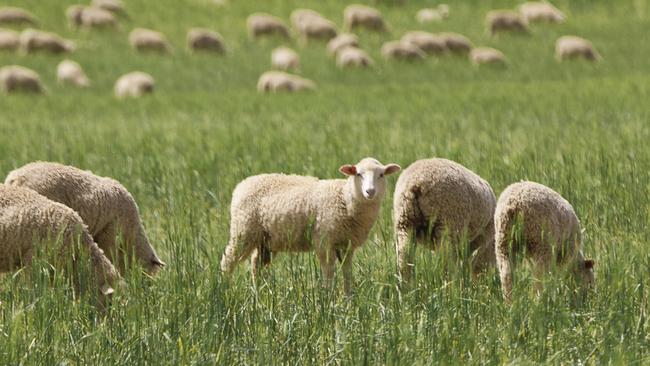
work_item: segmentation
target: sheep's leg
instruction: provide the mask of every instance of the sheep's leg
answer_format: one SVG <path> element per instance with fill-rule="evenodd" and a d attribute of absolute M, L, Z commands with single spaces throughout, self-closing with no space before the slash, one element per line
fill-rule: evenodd
<path fill-rule="evenodd" d="M 499 231 L 495 237 L 495 252 L 496 262 L 500 277 L 504 300 L 509 303 L 511 302 L 512 289 L 513 285 L 513 264 L 511 256 L 510 242 L 506 233 Z"/>
<path fill-rule="evenodd" d="M 251 262 L 251 273 L 253 282 L 256 282 L 260 269 L 270 265 L 271 259 L 271 251 L 266 247 L 262 245 L 254 249 L 251 255 L 250 264 Z"/>
<path fill-rule="evenodd" d="M 348 250 L 344 255 L 342 259 L 342 269 L 344 280 L 344 290 L 346 295 L 349 296 L 352 294 L 353 277 L 352 270 L 352 261 L 354 253 L 354 250 Z"/>
<path fill-rule="evenodd" d="M 546 276 L 550 271 L 552 266 L 554 265 L 553 260 L 553 254 L 549 251 L 545 251 L 539 250 L 545 247 L 543 241 L 537 241 L 530 243 L 529 247 L 538 249 L 533 253 L 535 254 L 532 260 L 533 264 L 532 269 L 534 279 L 534 287 L 538 296 L 541 296 L 544 288 L 544 280 Z"/>
<path fill-rule="evenodd" d="M 413 272 L 414 260 L 415 243 L 414 239 L 407 229 L 400 229 L 396 234 L 397 239 L 396 246 L 400 281 L 407 284 L 410 280 Z"/>
<path fill-rule="evenodd" d="M 476 280 L 479 275 L 483 273 L 489 268 L 494 266 L 496 260 L 495 256 L 494 231 L 494 226 L 491 221 L 484 229 L 485 230 L 471 242 L 470 247 L 472 254 L 472 271 L 473 279 Z"/>
<path fill-rule="evenodd" d="M 331 289 L 336 266 L 337 255 L 335 249 L 331 248 L 324 249 L 318 250 L 318 258 L 320 263 L 323 279 L 323 286 L 327 289 Z"/>

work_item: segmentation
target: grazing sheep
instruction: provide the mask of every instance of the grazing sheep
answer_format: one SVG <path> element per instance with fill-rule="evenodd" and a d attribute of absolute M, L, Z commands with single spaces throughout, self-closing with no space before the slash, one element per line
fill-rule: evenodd
<path fill-rule="evenodd" d="M 116 14 L 126 14 L 126 10 L 124 5 L 121 0 L 93 0 L 91 3 L 92 6 L 106 10 Z"/>
<path fill-rule="evenodd" d="M 307 9 L 297 9 L 292 12 L 291 16 L 291 21 L 294 28 L 299 34 L 302 43 L 306 43 L 309 39 L 328 41 L 337 36 L 336 25 L 332 22 L 313 10 Z"/>
<path fill-rule="evenodd" d="M 132 47 L 133 48 L 138 51 L 154 51 L 162 53 L 171 53 L 172 48 L 164 34 L 149 29 L 137 28 L 130 32 L 129 37 L 129 41 Z"/>
<path fill-rule="evenodd" d="M 336 36 L 329 41 L 327 45 L 327 50 L 328 54 L 332 55 L 336 55 L 339 50 L 348 47 L 359 47 L 359 42 L 358 38 L 355 34 L 347 33 L 341 33 Z"/>
<path fill-rule="evenodd" d="M 413 45 L 417 47 L 428 54 L 432 54 L 439 55 L 444 53 L 447 49 L 445 38 L 439 35 L 433 34 L 428 32 L 420 31 L 412 31 L 405 34 L 401 39 L 402 42 L 408 43 Z"/>
<path fill-rule="evenodd" d="M 365 158 L 355 165 L 342 165 L 339 170 L 348 179 L 320 180 L 314 177 L 278 174 L 266 174 L 250 177 L 239 183 L 233 192 L 231 210 L 230 240 L 221 261 L 221 270 L 230 274 L 238 263 L 252 256 L 251 261 L 253 277 L 257 274 L 261 259 L 263 266 L 270 263 L 272 253 L 285 252 L 315 251 L 320 262 L 325 287 L 331 287 L 337 259 L 342 262 L 345 292 L 349 294 L 352 287 L 352 258 L 354 253 L 366 240 L 370 230 L 377 218 L 386 187 L 385 176 L 400 171 L 400 166 L 393 164 L 383 165 L 375 159 Z"/>
<path fill-rule="evenodd" d="M 187 39 L 187 45 L 189 50 L 196 51 L 208 51 L 224 55 L 226 50 L 223 38 L 219 33 L 208 29 L 196 28 L 188 30 Z"/>
<path fill-rule="evenodd" d="M 473 64 L 477 66 L 484 64 L 497 64 L 506 65 L 506 58 L 504 54 L 500 51 L 496 49 L 488 47 L 478 47 L 473 49 L 470 53 L 469 57 Z"/>
<path fill-rule="evenodd" d="M 2 7 L 0 10 L 0 24 L 5 24 L 28 25 L 36 25 L 37 23 L 36 19 L 33 14 L 21 8 L 13 7 Z"/>
<path fill-rule="evenodd" d="M 45 91 L 41 83 L 39 75 L 33 70 L 17 65 L 11 65 L 0 68 L 0 85 L 3 92 L 7 94 L 15 92 L 41 93 Z"/>
<path fill-rule="evenodd" d="M 138 71 L 132 72 L 122 76 L 118 79 L 113 90 L 117 98 L 138 97 L 148 94 L 152 94 L 154 90 L 155 82 L 152 76 L 146 73 Z"/>
<path fill-rule="evenodd" d="M 140 219 L 138 207 L 132 196 L 121 183 L 115 180 L 95 175 L 91 172 L 56 163 L 42 162 L 34 162 L 26 165 L 9 173 L 5 181 L 6 185 L 25 187 L 33 190 L 53 201 L 66 205 L 78 213 L 88 228 L 88 232 L 116 266 L 124 270 L 124 265 L 130 262 L 132 254 L 136 261 L 149 273 L 154 273 L 164 265 L 149 242 Z M 116 238 L 119 234 L 124 243 L 117 243 Z"/>
<path fill-rule="evenodd" d="M 66 11 L 66 15 L 68 19 L 70 26 L 74 28 L 81 26 L 87 29 L 96 28 L 117 28 L 118 26 L 117 21 L 114 14 L 109 11 L 100 8 L 88 7 L 81 5 L 71 5 Z"/>
<path fill-rule="evenodd" d="M 79 87 L 88 87 L 90 83 L 88 78 L 81 67 L 77 62 L 70 60 L 64 60 L 57 66 L 57 78 L 58 82 L 64 84 L 68 84 Z"/>
<path fill-rule="evenodd" d="M 583 38 L 575 36 L 562 36 L 556 41 L 555 48 L 555 56 L 557 61 L 560 62 L 566 59 L 583 58 L 592 61 L 600 61 L 602 58 L 591 42 Z"/>
<path fill-rule="evenodd" d="M 508 10 L 495 10 L 487 13 L 486 18 L 486 26 L 490 35 L 494 35 L 498 32 L 508 31 L 513 32 L 528 33 L 528 25 L 524 18 L 521 17 L 519 13 Z"/>
<path fill-rule="evenodd" d="M 514 259 L 519 255 L 523 255 L 532 263 L 534 275 L 538 278 L 550 271 L 555 266 L 567 268 L 573 273 L 578 281 L 589 285 L 594 281 L 593 268 L 594 262 L 584 258 L 582 251 L 582 236 L 580 223 L 570 203 L 550 188 L 534 182 L 519 182 L 508 186 L 501 195 L 497 203 L 495 215 L 495 250 L 497 264 L 501 280 L 504 297 L 508 302 L 511 298 L 513 282 Z"/>
<path fill-rule="evenodd" d="M 383 44 L 381 48 L 382 56 L 386 59 L 394 59 L 411 61 L 424 59 L 426 55 L 421 49 L 411 43 L 400 41 L 390 41 Z"/>
<path fill-rule="evenodd" d="M 428 23 L 439 22 L 449 17 L 449 6 L 445 4 L 439 4 L 437 8 L 427 8 L 419 10 L 416 15 L 416 20 L 420 23 Z"/>
<path fill-rule="evenodd" d="M 460 34 L 451 32 L 445 32 L 438 35 L 444 39 L 447 49 L 452 53 L 458 55 L 466 55 L 470 52 L 473 47 L 472 42 L 466 37 Z"/>
<path fill-rule="evenodd" d="M 264 93 L 284 91 L 290 92 L 308 90 L 313 90 L 316 88 L 316 84 L 311 80 L 279 71 L 268 71 L 261 75 L 258 81 L 257 90 Z"/>
<path fill-rule="evenodd" d="M 0 50 L 5 50 L 14 51 L 18 49 L 20 43 L 19 38 L 19 34 L 12 30 L 4 29 L 0 29 Z"/>
<path fill-rule="evenodd" d="M 30 189 L 0 184 L 0 255 L 0 272 L 10 272 L 30 264 L 40 249 L 36 246 L 45 245 L 52 246 L 52 249 L 44 251 L 51 256 L 47 262 L 58 270 L 64 271 L 69 268 L 67 264 L 72 263 L 72 273 L 68 273 L 74 280 L 75 285 L 79 286 L 81 267 L 88 266 L 90 271 L 94 273 L 94 279 L 100 292 L 100 299 L 114 292 L 114 288 L 121 284 L 121 279 L 114 267 L 88 233 L 87 229 L 79 215 L 67 206 L 52 201 Z M 78 253 L 83 253 L 88 256 L 89 262 L 79 261 Z"/>
<path fill-rule="evenodd" d="M 299 71 L 300 67 L 300 59 L 298 54 L 293 50 L 287 47 L 278 47 L 273 50 L 271 54 L 271 60 L 272 68 L 280 70 L 288 70 Z"/>
<path fill-rule="evenodd" d="M 494 264 L 494 231 L 493 218 L 496 202 L 496 198 L 488 182 L 458 163 L 446 159 L 435 158 L 418 160 L 405 169 L 398 179 L 395 190 L 393 211 L 394 217 L 394 228 L 396 236 L 396 248 L 401 279 L 405 282 L 409 281 L 413 272 L 415 244 L 424 245 L 432 250 L 437 250 L 446 237 L 452 245 L 457 245 L 465 239 L 469 243 L 468 251 L 472 256 L 472 271 L 475 276 Z"/>
<path fill-rule="evenodd" d="M 529 23 L 537 22 L 560 23 L 564 23 L 567 17 L 561 11 L 551 4 L 547 2 L 527 2 L 520 5 L 519 8 L 520 13 L 525 21 Z"/>
<path fill-rule="evenodd" d="M 367 29 L 378 31 L 385 31 L 387 27 L 381 13 L 377 9 L 364 5 L 355 4 L 347 6 L 344 10 L 344 19 L 345 27 L 349 30 L 359 27 L 364 27 Z"/>
<path fill-rule="evenodd" d="M 73 52 L 75 50 L 75 46 L 73 42 L 62 38 L 56 34 L 32 29 L 27 29 L 22 32 L 20 36 L 20 41 L 21 49 L 26 53 L 32 53 L 38 51 L 43 51 L 56 54 Z"/>
<path fill-rule="evenodd" d="M 247 18 L 247 26 L 250 39 L 251 38 L 256 39 L 262 36 L 278 35 L 289 39 L 289 31 L 287 27 L 281 19 L 275 16 L 263 13 L 254 13 Z"/>
<path fill-rule="evenodd" d="M 336 63 L 339 68 L 348 67 L 367 67 L 373 65 L 373 61 L 366 52 L 358 48 L 349 46 L 339 50 L 336 57 Z"/>

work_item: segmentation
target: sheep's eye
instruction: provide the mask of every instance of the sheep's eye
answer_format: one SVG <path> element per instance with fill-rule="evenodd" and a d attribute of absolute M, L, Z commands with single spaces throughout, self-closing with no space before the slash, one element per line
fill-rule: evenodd
<path fill-rule="evenodd" d="M 381 173 L 380 176 L 380 178 L 383 178 L 384 177 L 384 173 Z"/>
<path fill-rule="evenodd" d="M 359 173 L 356 174 L 357 177 L 361 177 L 361 174 Z"/>

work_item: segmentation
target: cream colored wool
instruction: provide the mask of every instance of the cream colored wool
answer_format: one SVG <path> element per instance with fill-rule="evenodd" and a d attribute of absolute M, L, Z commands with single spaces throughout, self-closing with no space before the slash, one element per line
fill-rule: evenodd
<path fill-rule="evenodd" d="M 32 53 L 38 51 L 50 52 L 55 54 L 72 52 L 75 50 L 75 46 L 72 41 L 63 39 L 63 38 L 56 34 L 32 29 L 28 29 L 21 32 L 20 39 L 21 49 L 26 53 Z"/>
<path fill-rule="evenodd" d="M 193 28 L 188 31 L 187 38 L 187 48 L 193 51 L 207 51 L 224 55 L 226 51 L 225 43 L 220 33 L 208 29 L 200 28 Z"/>
<path fill-rule="evenodd" d="M 13 51 L 18 49 L 20 44 L 19 38 L 19 34 L 12 30 L 4 29 L 0 29 L 0 51 L 6 50 Z"/>
<path fill-rule="evenodd" d="M 310 9 L 297 9 L 292 12 L 290 18 L 295 31 L 299 34 L 301 43 L 305 44 L 310 40 L 323 40 L 328 41 L 337 36 L 337 32 L 335 24 L 318 13 Z"/>
<path fill-rule="evenodd" d="M 337 55 L 338 51 L 344 48 L 351 47 L 359 47 L 359 42 L 358 38 L 355 34 L 347 33 L 342 33 L 333 38 L 329 41 L 327 45 L 327 50 L 328 54 L 333 55 Z"/>
<path fill-rule="evenodd" d="M 71 60 L 64 60 L 57 66 L 57 78 L 58 82 L 63 84 L 67 84 L 79 87 L 87 87 L 91 84 L 87 76 L 84 72 L 80 65 L 76 62 Z"/>
<path fill-rule="evenodd" d="M 24 9 L 15 7 L 0 7 L 0 24 L 28 25 L 36 25 L 37 23 L 36 19 L 33 14 Z"/>
<path fill-rule="evenodd" d="M 500 51 L 496 49 L 488 47 L 478 47 L 473 49 L 470 53 L 469 57 L 472 63 L 476 65 L 491 64 L 506 64 L 506 58 L 504 54 Z"/>
<path fill-rule="evenodd" d="M 366 52 L 361 49 L 354 47 L 349 46 L 339 50 L 336 56 L 336 63 L 339 68 L 350 67 L 368 67 L 374 64 L 374 62 Z"/>
<path fill-rule="evenodd" d="M 122 76 L 115 82 L 114 93 L 117 98 L 140 97 L 154 92 L 155 82 L 152 76 L 146 73 L 138 71 L 132 72 Z"/>
<path fill-rule="evenodd" d="M 118 24 L 114 14 L 110 11 L 94 7 L 88 7 L 81 5 L 71 5 L 66 11 L 66 15 L 68 19 L 69 23 L 72 27 L 77 27 L 81 26 L 87 29 L 96 28 L 118 28 Z"/>
<path fill-rule="evenodd" d="M 432 54 L 439 55 L 445 53 L 447 50 L 446 41 L 444 37 L 431 33 L 423 31 L 410 31 L 405 34 L 401 39 L 402 42 L 408 43 L 413 45 L 417 47 L 423 51 L 428 54 Z"/>
<path fill-rule="evenodd" d="M 45 91 L 41 83 L 39 75 L 33 70 L 17 65 L 11 65 L 0 68 L 0 87 L 4 93 L 22 92 L 41 93 Z"/>
<path fill-rule="evenodd" d="M 347 6 L 344 10 L 344 22 L 345 26 L 349 31 L 355 28 L 362 27 L 370 30 L 381 31 L 387 31 L 387 26 L 380 11 L 374 8 L 368 6 L 356 4 L 352 4 Z"/>
<path fill-rule="evenodd" d="M 472 42 L 465 36 L 457 33 L 449 32 L 445 32 L 438 35 L 443 38 L 446 46 L 449 51 L 454 54 L 461 55 L 466 55 L 470 52 L 473 47 Z"/>
<path fill-rule="evenodd" d="M 411 43 L 400 41 L 390 41 L 383 44 L 381 48 L 381 52 L 382 56 L 386 59 L 406 60 L 408 61 L 421 60 L 425 58 L 426 54 L 418 47 Z"/>
<path fill-rule="evenodd" d="M 126 10 L 124 4 L 121 0 L 93 0 L 90 4 L 94 7 L 100 8 L 117 14 L 126 14 Z"/>
<path fill-rule="evenodd" d="M 136 28 L 129 33 L 129 42 L 132 48 L 138 51 L 156 51 L 162 53 L 169 53 L 173 50 L 171 46 L 164 34 L 153 30 L 141 28 Z"/>
<path fill-rule="evenodd" d="M 285 38 L 289 38 L 289 31 L 287 27 L 281 19 L 272 15 L 264 13 L 253 13 L 247 19 L 247 25 L 249 37 L 255 39 L 264 36 L 278 35 Z"/>
<path fill-rule="evenodd" d="M 258 81 L 257 88 L 258 91 L 263 93 L 276 92 L 291 92 L 308 90 L 312 90 L 316 89 L 316 84 L 311 80 L 280 71 L 268 71 L 261 75 Z"/>
<path fill-rule="evenodd" d="M 431 23 L 443 21 L 449 17 L 449 6 L 445 4 L 440 4 L 435 8 L 425 8 L 418 11 L 416 15 L 416 20 L 420 23 Z"/>
<path fill-rule="evenodd" d="M 485 23 L 486 21 L 486 28 L 491 35 L 494 35 L 499 32 L 517 32 L 524 33 L 528 32 L 528 25 L 526 21 L 519 13 L 508 10 L 495 10 L 487 13 Z"/>
<path fill-rule="evenodd" d="M 299 71 L 300 69 L 300 59 L 298 54 L 293 50 L 287 47 L 279 47 L 272 50 L 271 57 L 271 64 L 273 69 L 288 71 L 286 70 Z"/>
<path fill-rule="evenodd" d="M 560 23 L 564 23 L 567 17 L 561 11 L 551 4 L 547 2 L 527 2 L 520 5 L 519 8 L 520 13 L 525 20 L 529 23 L 537 22 Z"/>
<path fill-rule="evenodd" d="M 591 42 L 583 38 L 575 36 L 562 36 L 556 41 L 555 48 L 555 57 L 558 62 L 568 59 L 582 58 L 591 61 L 600 61 L 602 58 Z"/>

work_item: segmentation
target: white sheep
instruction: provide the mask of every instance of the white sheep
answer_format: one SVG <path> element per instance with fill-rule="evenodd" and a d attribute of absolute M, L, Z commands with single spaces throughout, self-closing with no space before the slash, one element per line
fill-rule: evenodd
<path fill-rule="evenodd" d="M 396 248 L 400 277 L 405 282 L 409 281 L 413 273 L 415 244 L 422 245 L 432 250 L 438 249 L 442 243 L 448 242 L 456 247 L 460 251 L 465 251 L 471 255 L 472 274 L 477 275 L 495 264 L 494 249 L 494 231 L 493 218 L 496 202 L 496 198 L 488 182 L 458 163 L 440 158 L 418 160 L 405 169 L 398 179 L 395 190 L 393 211 L 396 240 Z M 467 248 L 457 246 L 467 241 Z"/>
<path fill-rule="evenodd" d="M 60 62 L 57 68 L 57 78 L 58 82 L 64 84 L 68 84 L 79 87 L 87 87 L 90 85 L 90 81 L 80 65 L 76 62 L 71 60 L 64 60 Z"/>
<path fill-rule="evenodd" d="M 10 272 L 31 264 L 37 253 L 43 251 L 49 264 L 61 272 L 71 268 L 73 281 L 78 287 L 81 279 L 80 273 L 84 266 L 93 274 L 102 300 L 104 296 L 110 295 L 122 284 L 119 274 L 103 252 L 93 240 L 79 215 L 67 206 L 50 200 L 29 189 L 0 184 L 0 255 L 0 272 Z M 88 255 L 89 262 L 77 260 L 80 254 Z"/>
<path fill-rule="evenodd" d="M 338 170 L 349 178 L 344 179 L 320 180 L 314 177 L 278 174 L 266 174 L 250 177 L 239 183 L 233 193 L 231 208 L 230 240 L 221 261 L 221 270 L 229 274 L 238 263 L 252 256 L 251 261 L 253 277 L 257 273 L 259 266 L 269 264 L 273 253 L 304 251 L 315 251 L 321 266 L 325 286 L 330 288 L 337 260 L 342 262 L 345 292 L 349 294 L 352 287 L 352 260 L 354 253 L 366 240 L 370 230 L 377 218 L 386 187 L 386 176 L 399 171 L 400 167 L 394 164 L 383 165 L 375 159 L 367 158 L 354 165 L 344 165 Z"/>
<path fill-rule="evenodd" d="M 359 27 L 363 27 L 370 30 L 381 31 L 387 31 L 387 26 L 380 11 L 374 8 L 368 6 L 356 4 L 352 4 L 347 6 L 344 10 L 344 21 L 345 27 L 349 30 Z"/>
<path fill-rule="evenodd" d="M 207 51 L 222 55 L 226 53 L 226 47 L 222 36 L 217 32 L 208 29 L 198 28 L 193 28 L 188 31 L 187 38 L 187 48 L 193 51 Z"/>
<path fill-rule="evenodd" d="M 337 36 L 336 25 L 331 21 L 325 18 L 317 12 L 310 9 L 297 9 L 292 12 L 290 18 L 294 28 L 300 36 L 300 41 L 304 44 L 311 40 L 323 40 L 328 41 Z"/>
<path fill-rule="evenodd" d="M 131 255 L 148 273 L 153 274 L 164 265 L 149 242 L 140 218 L 138 207 L 134 199 L 124 186 L 114 179 L 97 176 L 91 172 L 56 163 L 44 162 L 34 162 L 10 172 L 5 181 L 5 185 L 29 188 L 53 201 L 66 205 L 77 212 L 87 226 L 88 232 L 116 266 L 124 270 L 124 266 L 131 262 Z M 119 234 L 121 241 L 116 240 Z"/>
<path fill-rule="evenodd" d="M 37 23 L 35 16 L 31 13 L 24 9 L 16 7 L 0 7 L 0 24 L 30 25 L 36 25 Z"/>
<path fill-rule="evenodd" d="M 173 50 L 171 46 L 164 34 L 153 30 L 141 28 L 136 28 L 129 33 L 129 40 L 131 47 L 138 51 L 154 51 L 162 53 L 169 53 Z"/>
<path fill-rule="evenodd" d="M 75 48 L 74 42 L 64 39 L 57 34 L 31 29 L 25 29 L 20 36 L 20 45 L 22 50 L 26 53 L 30 53 L 38 51 L 43 51 L 57 54 L 73 52 Z"/>
<path fill-rule="evenodd" d="M 339 50 L 336 56 L 336 63 L 339 68 L 348 67 L 368 67 L 374 64 L 374 62 L 366 52 L 361 49 L 354 47 L 349 46 Z"/>
<path fill-rule="evenodd" d="M 564 23 L 566 19 L 565 14 L 548 2 L 527 2 L 520 5 L 519 8 L 520 13 L 525 20 L 529 23 L 537 22 L 560 23 Z"/>
<path fill-rule="evenodd" d="M 13 30 L 5 29 L 0 29 L 0 51 L 4 50 L 13 51 L 18 49 L 20 44 L 19 38 L 19 34 Z"/>
<path fill-rule="evenodd" d="M 560 62 L 567 59 L 583 58 L 590 61 L 600 61 L 602 58 L 591 42 L 583 38 L 575 36 L 562 36 L 556 41 L 555 48 L 555 56 L 557 61 Z"/>
<path fill-rule="evenodd" d="M 111 12 L 117 14 L 126 14 L 126 10 L 124 5 L 121 0 L 92 0 L 91 5 L 94 7 L 100 8 Z"/>
<path fill-rule="evenodd" d="M 435 8 L 425 8 L 418 11 L 416 15 L 416 20 L 420 23 L 430 23 L 443 21 L 449 17 L 449 6 L 445 4 L 440 4 Z"/>
<path fill-rule="evenodd" d="M 138 71 L 132 72 L 122 76 L 116 81 L 114 89 L 115 96 L 119 98 L 136 97 L 140 97 L 144 95 L 153 93 L 155 85 L 154 77 L 146 73 Z"/>
<path fill-rule="evenodd" d="M 426 54 L 418 47 L 411 43 L 405 42 L 399 40 L 397 41 L 390 41 L 383 44 L 381 48 L 381 52 L 382 56 L 386 59 L 392 59 L 412 61 L 417 60 L 421 60 L 425 58 Z"/>
<path fill-rule="evenodd" d="M 348 47 L 359 47 L 359 42 L 358 38 L 355 34 L 347 33 L 341 33 L 336 36 L 329 41 L 327 45 L 327 52 L 331 55 L 336 55 L 339 50 Z"/>
<path fill-rule="evenodd" d="M 487 13 L 485 23 L 486 21 L 486 28 L 490 35 L 494 35 L 498 32 L 502 32 L 507 31 L 511 32 L 528 33 L 528 25 L 526 21 L 519 13 L 508 10 L 495 10 Z"/>
<path fill-rule="evenodd" d="M 499 50 L 493 48 L 487 47 L 478 47 L 473 49 L 470 53 L 469 57 L 472 63 L 477 66 L 485 64 L 496 64 L 505 65 L 507 61 L 504 53 Z"/>
<path fill-rule="evenodd" d="M 443 38 L 446 46 L 449 51 L 454 54 L 459 55 L 466 55 L 470 52 L 473 47 L 472 42 L 465 36 L 457 33 L 451 32 L 439 33 L 439 36 Z"/>
<path fill-rule="evenodd" d="M 300 59 L 298 54 L 293 50 L 287 47 L 279 47 L 272 50 L 271 57 L 271 62 L 272 68 L 280 70 L 287 70 L 300 71 Z"/>
<path fill-rule="evenodd" d="M 256 39 L 262 36 L 278 35 L 284 38 L 289 38 L 289 31 L 287 27 L 280 18 L 266 13 L 253 13 L 247 19 L 247 25 L 248 33 L 250 38 Z"/>
<path fill-rule="evenodd" d="M 118 28 L 117 20 L 112 12 L 99 8 L 83 6 L 84 5 L 71 5 L 66 11 L 66 15 L 68 19 L 70 26 L 74 28 L 81 26 L 87 29 L 96 28 Z"/>
<path fill-rule="evenodd" d="M 33 70 L 17 65 L 11 65 L 0 68 L 0 86 L 3 92 L 7 94 L 17 92 L 42 93 L 45 91 L 38 74 Z"/>
<path fill-rule="evenodd" d="M 402 42 L 408 43 L 412 44 L 428 54 L 440 55 L 447 51 L 447 47 L 445 38 L 439 35 L 423 31 L 410 31 L 404 35 L 401 39 Z"/>
<path fill-rule="evenodd" d="M 565 268 L 572 272 L 578 282 L 587 285 L 593 284 L 594 278 L 593 270 L 594 262 L 584 258 L 582 251 L 582 235 L 580 222 L 571 204 L 555 191 L 541 184 L 532 182 L 519 182 L 509 186 L 502 192 L 497 203 L 495 215 L 495 251 L 497 264 L 500 275 L 504 297 L 507 301 L 511 300 L 515 259 L 521 255 L 532 263 L 534 275 L 538 278 L 555 268 Z M 540 286 L 537 281 L 538 291 Z"/>
<path fill-rule="evenodd" d="M 257 90 L 262 93 L 291 92 L 309 90 L 313 90 L 316 88 L 316 84 L 311 80 L 279 71 L 268 71 L 261 75 L 258 81 Z"/>

